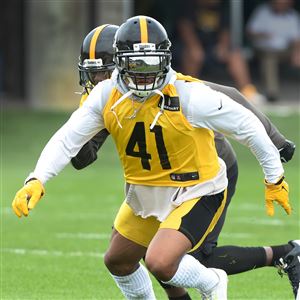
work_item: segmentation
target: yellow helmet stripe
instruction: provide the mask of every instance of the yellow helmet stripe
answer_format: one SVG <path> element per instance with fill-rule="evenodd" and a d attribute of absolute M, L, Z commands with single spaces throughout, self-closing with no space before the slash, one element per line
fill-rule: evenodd
<path fill-rule="evenodd" d="M 148 43 L 148 35 L 147 22 L 146 17 L 142 16 L 140 18 L 140 25 L 141 39 L 141 43 Z"/>
<path fill-rule="evenodd" d="M 98 27 L 97 28 L 94 33 L 92 37 L 89 49 L 89 58 L 91 59 L 95 59 L 96 51 L 96 44 L 99 36 L 101 32 L 108 24 L 105 24 Z"/>

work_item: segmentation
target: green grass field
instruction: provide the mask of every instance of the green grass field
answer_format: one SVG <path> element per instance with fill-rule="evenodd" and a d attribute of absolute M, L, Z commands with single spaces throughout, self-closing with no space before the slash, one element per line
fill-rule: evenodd
<path fill-rule="evenodd" d="M 33 168 L 40 152 L 49 138 L 66 120 L 68 114 L 62 113 L 33 112 L 22 110 L 4 110 L 2 114 L 1 135 L 1 299 L 104 299 L 122 299 L 121 295 L 104 266 L 103 255 L 108 246 L 112 223 L 118 208 L 123 199 L 123 179 L 119 161 L 111 139 L 104 146 L 97 162 L 85 170 L 76 171 L 70 165 L 57 177 L 47 183 L 45 196 L 28 218 L 18 219 L 11 210 L 11 202 L 16 192 L 23 184 L 24 179 Z M 263 174 L 260 167 L 252 154 L 245 147 L 234 143 L 239 158 L 240 174 L 236 195 L 230 207 L 226 223 L 220 238 L 219 245 L 231 244 L 248 246 L 281 244 L 293 239 L 300 238 L 299 227 L 299 149 L 293 160 L 285 166 L 287 180 L 290 186 L 290 196 L 294 211 L 288 218 L 280 207 L 276 207 L 276 215 L 272 218 L 266 216 L 264 208 L 264 195 Z M 287 277 L 281 278 L 274 268 L 269 267 L 229 277 L 229 299 L 294 299 Z M 288 138 L 296 142 L 299 147 L 299 115 L 295 113 L 284 117 L 269 116 L 273 121 Z M 157 299 L 167 299 L 162 289 L 154 282 Z M 193 299 L 200 299 L 199 295 L 192 291 Z"/>

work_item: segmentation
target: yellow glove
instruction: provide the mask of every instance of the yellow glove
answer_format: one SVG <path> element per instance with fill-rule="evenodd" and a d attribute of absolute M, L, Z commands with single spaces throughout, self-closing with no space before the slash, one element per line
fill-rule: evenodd
<path fill-rule="evenodd" d="M 267 215 L 272 216 L 274 215 L 274 203 L 272 202 L 276 202 L 281 206 L 282 206 L 288 215 L 290 215 L 292 209 L 289 203 L 289 199 L 288 197 L 289 191 L 289 187 L 286 181 L 284 181 L 284 176 L 282 176 L 280 180 L 276 183 L 275 184 L 269 183 L 265 180 L 265 193 L 266 209 Z"/>
<path fill-rule="evenodd" d="M 18 217 L 24 216 L 28 216 L 29 212 L 29 210 L 34 208 L 38 201 L 41 199 L 45 192 L 43 185 L 40 181 L 34 178 L 30 180 L 16 193 L 16 195 L 12 203 L 12 207 L 15 213 Z"/>

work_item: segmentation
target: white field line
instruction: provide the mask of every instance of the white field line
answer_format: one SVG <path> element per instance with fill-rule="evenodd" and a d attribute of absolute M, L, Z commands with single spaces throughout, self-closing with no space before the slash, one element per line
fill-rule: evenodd
<path fill-rule="evenodd" d="M 239 211 L 259 211 L 264 208 L 263 204 L 261 207 L 259 204 L 250 203 L 236 204 L 235 205 L 234 198 L 228 208 L 229 212 L 230 210 Z"/>
<path fill-rule="evenodd" d="M 110 239 L 111 234 L 103 233 L 97 234 L 99 233 L 79 233 L 81 232 L 75 233 L 66 233 L 63 232 L 55 234 L 56 238 L 63 239 L 82 239 L 101 240 L 105 240 Z"/>
<path fill-rule="evenodd" d="M 295 102 L 288 105 L 266 105 L 261 108 L 263 112 L 268 113 L 275 116 L 284 117 L 288 117 L 293 114 L 298 113 L 299 115 L 300 111 L 299 103 L 300 102 L 296 101 Z"/>
<path fill-rule="evenodd" d="M 102 258 L 104 257 L 104 253 L 90 252 L 83 252 L 79 251 L 73 252 L 65 252 L 57 250 L 36 249 L 28 249 L 8 248 L 4 248 L 0 250 L 2 251 L 1 252 L 9 253 L 19 255 L 27 255 L 46 256 L 67 257 L 91 257 Z"/>
<path fill-rule="evenodd" d="M 76 221 L 79 220 L 90 220 L 94 219 L 99 221 L 100 220 L 111 220 L 112 223 L 114 218 L 115 212 L 103 214 L 92 212 L 73 214 L 71 214 L 62 212 L 57 214 L 56 213 L 56 217 L 62 218 L 68 220 L 72 220 L 76 219 Z M 15 217 L 15 215 L 11 207 L 4 207 L 0 209 L 0 213 L 3 215 L 11 217 Z M 38 213 L 34 211 L 33 211 L 32 213 Z"/>
<path fill-rule="evenodd" d="M 276 219 L 267 219 L 268 218 L 266 215 L 266 219 L 261 219 L 248 217 L 237 218 L 232 217 L 230 220 L 230 223 L 239 223 L 244 224 L 261 225 L 279 226 L 286 224 L 292 224 L 290 221 L 288 222 Z M 296 222 L 295 223 L 296 225 Z"/>
<path fill-rule="evenodd" d="M 3 207 L 1 210 L 1 214 L 6 215 L 10 215 L 8 214 L 14 215 L 14 213 L 12 207 Z"/>

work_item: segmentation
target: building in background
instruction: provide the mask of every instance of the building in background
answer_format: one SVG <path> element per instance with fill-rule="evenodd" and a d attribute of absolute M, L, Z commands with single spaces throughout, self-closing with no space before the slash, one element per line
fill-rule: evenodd
<path fill-rule="evenodd" d="M 0 4 L 0 97 L 4 104 L 10 103 L 23 104 L 30 107 L 55 109 L 59 108 L 72 109 L 77 106 L 80 97 L 74 93 L 79 91 L 77 64 L 82 40 L 89 31 L 100 24 L 107 23 L 120 24 L 129 17 L 138 14 L 149 15 L 157 19 L 166 27 L 173 45 L 173 51 L 175 55 L 173 61 L 173 66 L 180 71 L 176 49 L 180 43 L 177 38 L 176 27 L 176 22 L 185 9 L 187 2 L 194 0 L 146 0 L 142 1 L 134 0 L 116 0 L 112 1 L 102 0 L 44 1 L 32 0 L 3 0 Z M 248 46 L 244 31 L 246 22 L 253 11 L 263 0 L 232 0 L 223 2 L 229 6 L 231 24 L 235 30 L 233 43 L 242 43 L 243 47 Z M 288 81 L 287 88 L 293 99 L 299 100 L 299 82 L 296 77 Z M 211 77 L 207 78 L 221 83 L 232 84 L 225 72 L 219 72 Z M 251 61 L 253 76 L 257 83 L 261 84 L 255 63 Z M 295 1 L 296 9 L 300 9 L 300 1 Z"/>
<path fill-rule="evenodd" d="M 19 0 L 11 1 L 5 0 L 0 2 L 0 25 L 1 35 L 0 58 L 0 93 L 1 101 L 6 104 L 23 104 L 27 106 L 36 108 L 65 109 L 73 109 L 79 104 L 79 97 L 76 92 L 81 90 L 78 83 L 79 79 L 77 67 L 81 44 L 83 39 L 90 30 L 100 24 L 107 23 L 120 24 L 133 14 L 132 0 L 117 0 L 113 1 L 97 0 L 55 1 Z"/>

